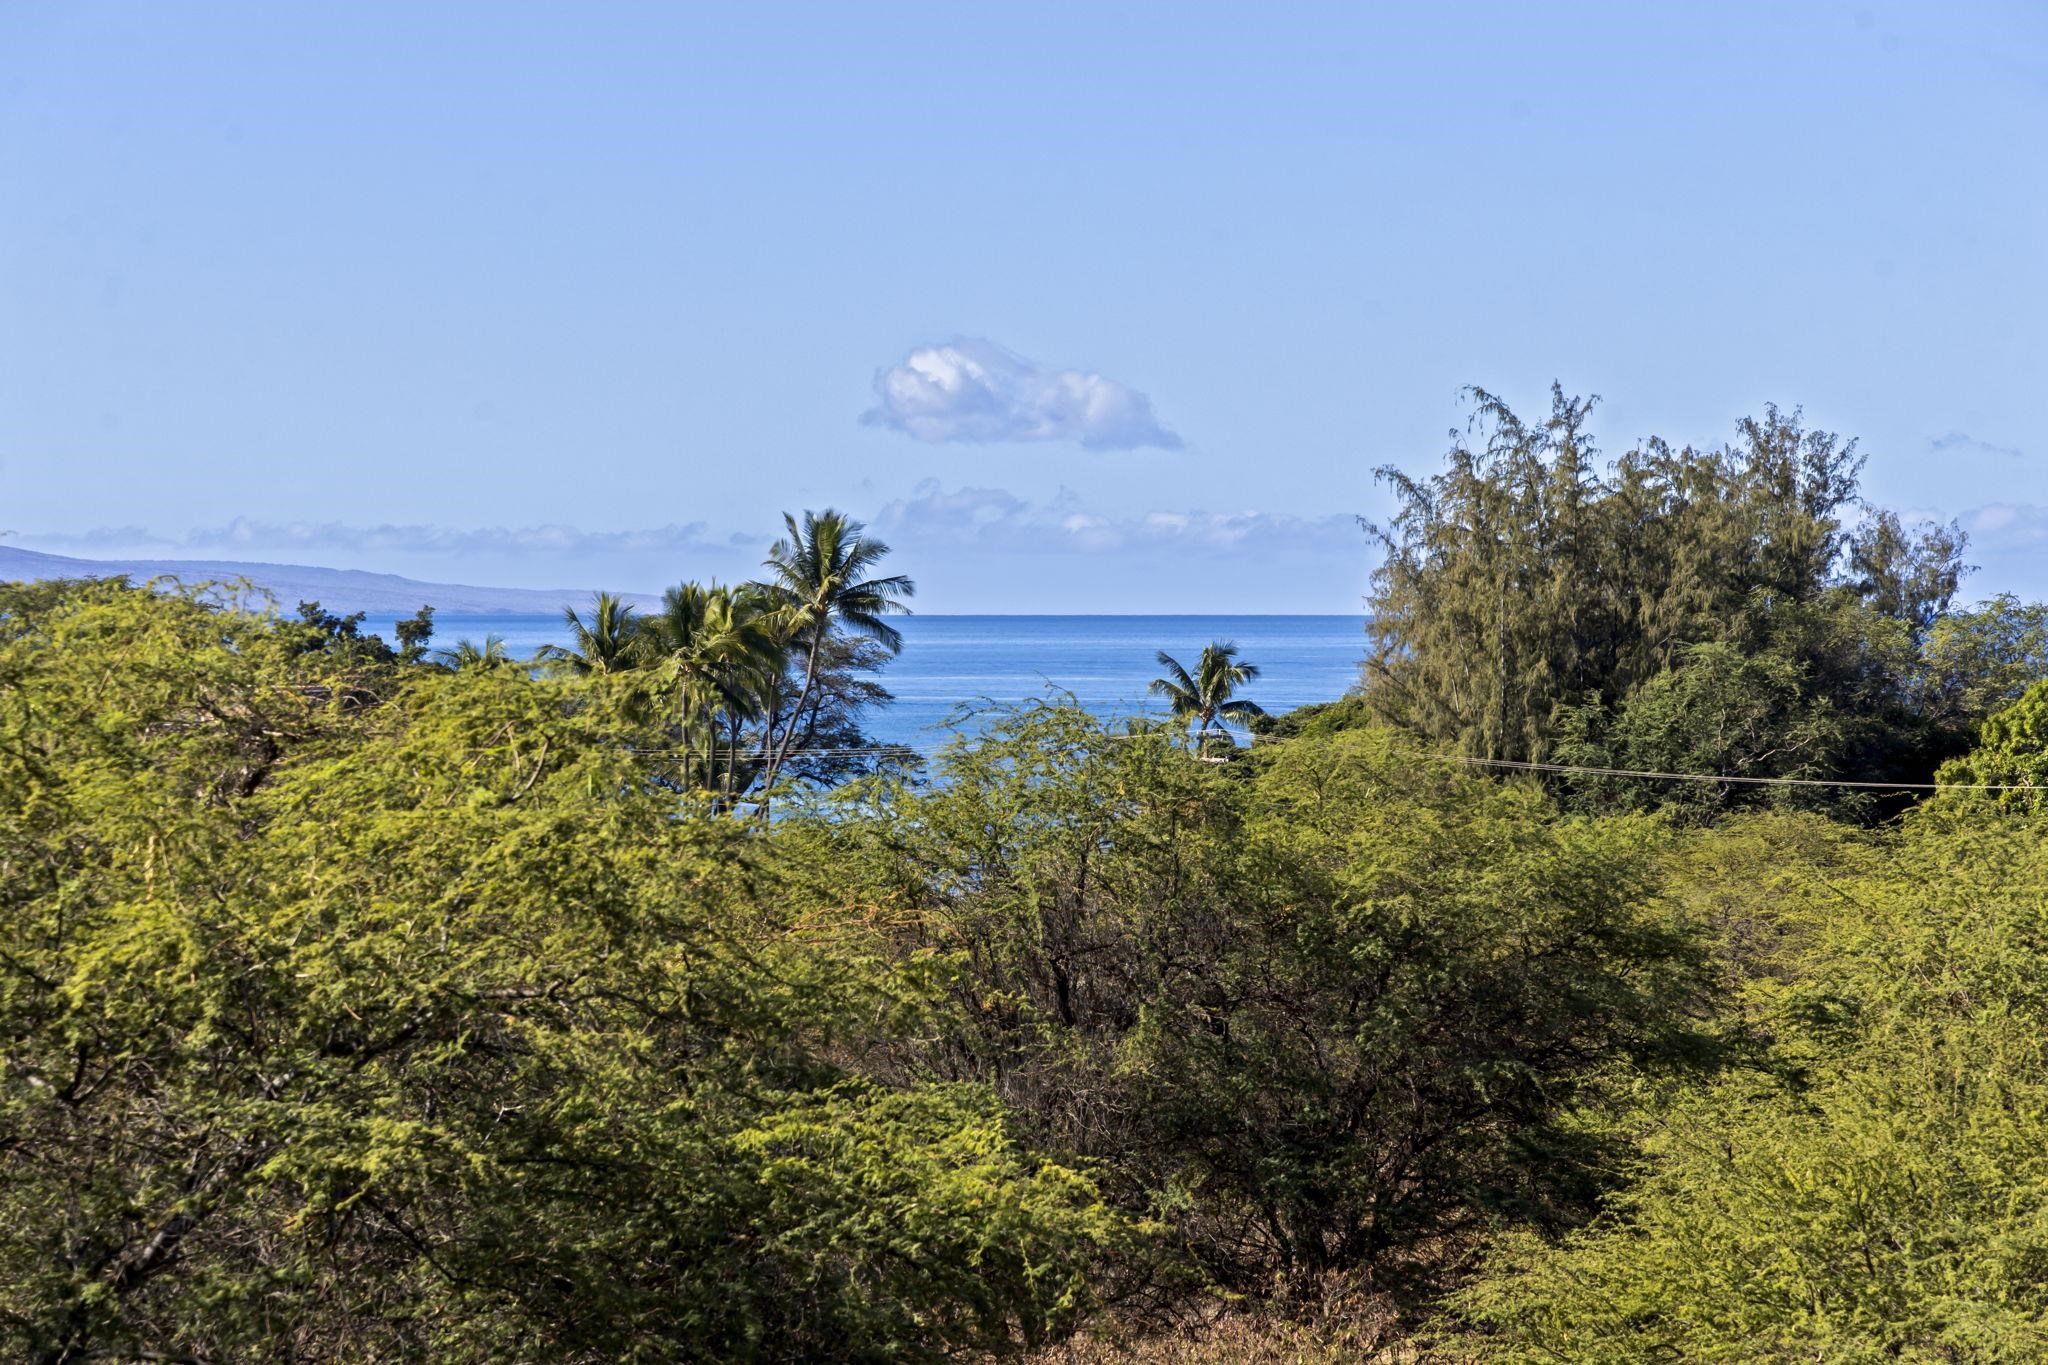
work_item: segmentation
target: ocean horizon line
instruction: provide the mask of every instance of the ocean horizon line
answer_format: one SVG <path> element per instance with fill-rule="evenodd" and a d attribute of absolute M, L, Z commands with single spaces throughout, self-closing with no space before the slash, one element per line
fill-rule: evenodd
<path fill-rule="evenodd" d="M 976 611 L 918 611 L 904 613 L 905 617 L 927 619 L 1009 619 L 1032 620 L 1130 618 L 1156 619 L 1285 618 L 1310 619 L 1370 619 L 1367 612 L 1203 611 L 1028 612 Z M 437 614 L 474 618 L 498 616 L 518 617 L 554 614 L 544 611 L 520 610 L 461 610 L 442 613 L 437 608 Z"/>

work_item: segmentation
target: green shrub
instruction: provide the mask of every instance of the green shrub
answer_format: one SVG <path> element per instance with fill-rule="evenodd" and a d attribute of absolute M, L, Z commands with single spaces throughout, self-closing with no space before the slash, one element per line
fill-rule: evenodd
<path fill-rule="evenodd" d="M 984 1087 L 879 1085 L 855 1065 L 867 1033 L 929 1013 L 932 963 L 895 960 L 858 918 L 819 916 L 762 862 L 763 839 L 735 821 L 696 819 L 642 769 L 605 693 L 502 668 L 451 672 L 304 648 L 300 628 L 179 598 L 98 584 L 0 597 L 0 1307 L 0 1353 L 13 1360 L 106 1357 L 492 1360 L 915 1359 L 1021 1348 L 1067 1328 L 1089 1308 L 1102 1260 L 1140 1235 L 1103 1203 L 1088 1172 L 1023 1148 Z"/>
<path fill-rule="evenodd" d="M 1378 728 L 1287 741 L 1228 764 L 1200 763 L 1162 732 L 1117 733 L 1069 707 L 1013 711 L 985 737 L 941 756 L 936 786 L 868 788 L 810 828 L 810 864 L 866 880 L 868 900 L 898 906 L 902 951 L 949 951 L 962 960 L 950 1020 L 891 1049 L 903 1076 L 971 1077 L 991 1085 L 1031 1140 L 1099 1162 L 1106 1189 L 1134 1213 L 1168 1221 L 1199 1275 L 1242 1291 L 1352 1266 L 1392 1273 L 1427 1257 L 1434 1240 L 1494 1216 L 1556 1217 L 1584 1202 L 1583 1163 L 1553 1119 L 1624 1059 L 1657 1070 L 1703 1053 L 1690 1013 L 1704 980 L 1699 946 L 1686 923 L 1650 896 L 1663 834 L 1655 822 L 1562 820 L 1534 787 L 1506 787 L 1430 760 Z"/>
<path fill-rule="evenodd" d="M 1457 1342 L 1483 1358 L 1521 1361 L 1754 1360 L 2023 1360 L 2048 1354 L 2048 1015 L 2048 857 L 2038 824 L 1964 825 L 1929 816 L 1893 846 L 1812 862 L 1773 891 L 1779 923 L 1773 969 L 1749 975 L 1741 992 L 1768 1045 L 1760 1066 L 1654 1096 L 1619 1120 L 1636 1137 L 1631 1186 L 1597 1222 L 1556 1242 L 1526 1231 L 1500 1239 L 1456 1309 L 1477 1335 Z"/>

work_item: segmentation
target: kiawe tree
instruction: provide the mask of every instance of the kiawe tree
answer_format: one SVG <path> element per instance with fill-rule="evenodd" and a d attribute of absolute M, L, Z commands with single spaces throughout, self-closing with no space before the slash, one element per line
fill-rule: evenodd
<path fill-rule="evenodd" d="M 1984 721 L 1974 750 L 1943 765 L 1937 779 L 1952 790 L 1943 794 L 1947 799 L 1986 803 L 2013 810 L 2040 811 L 2048 808 L 2048 679 L 2044 679 Z"/>
<path fill-rule="evenodd" d="M 1418 1251 L 1516 1208 L 1572 1212 L 1576 1172 L 1541 1169 L 1572 1140 L 1553 1126 L 1623 1058 L 1681 1059 L 1701 1044 L 1691 1025 L 1702 980 L 1687 927 L 1648 901 L 1657 824 L 1560 820 L 1541 793 L 1437 765 L 1383 726 L 1267 745 L 1228 772 L 1194 760 L 1170 724 L 1112 725 L 1073 706 L 1039 704 L 996 713 L 986 729 L 941 751 L 938 783 L 868 785 L 821 813 L 784 822 L 800 867 L 864 904 L 888 907 L 904 953 L 955 956 L 954 1013 L 942 1027 L 898 1037 L 886 1050 L 906 1074 L 977 1078 L 994 1087 L 1022 1131 L 1098 1163 L 1106 1192 L 1166 1222 L 1203 1282 L 1256 1296 L 1346 1273 L 1421 1274 Z"/>
<path fill-rule="evenodd" d="M 369 666 L 347 650 L 306 650 L 304 626 L 109 582 L 0 589 L 0 1235 L 0 1357 L 9 1360 L 932 1361 L 1012 1354 L 1068 1330 L 1093 1300 L 1105 1258 L 1143 1240 L 1137 1222 L 1106 1207 L 1088 1170 L 1024 1146 L 986 1086 L 897 1082 L 861 1068 L 878 1020 L 913 1027 L 935 1007 L 939 963 L 896 959 L 839 897 L 815 902 L 776 865 L 773 828 L 705 817 L 649 776 L 619 690 L 521 669 Z"/>
<path fill-rule="evenodd" d="M 1153 685 L 1176 715 L 1114 724 L 1056 703 L 1013 708 L 936 757 L 940 780 L 850 783 L 771 822 L 718 818 L 764 791 L 828 788 L 854 764 L 885 768 L 859 730 L 911 589 L 860 525 L 830 511 L 789 519 L 765 584 L 681 584 L 645 619 L 602 596 L 547 668 L 462 642 L 453 668 L 418 666 L 429 617 L 392 649 L 316 604 L 283 621 L 224 598 L 105 582 L 0 586 L 0 1358 L 31 1360 L 968 1360 L 1031 1352 L 1112 1307 L 1118 1330 L 1211 1316 L 1219 1293 L 1278 1312 L 1331 1284 L 1423 1302 L 1452 1282 L 1459 1359 L 2030 1359 L 2048 1353 L 2048 1059 L 2039 792 L 1982 796 L 1969 783 L 2048 784 L 2048 612 L 2007 599 L 1956 612 L 1959 536 L 1854 515 L 1854 449 L 1770 412 L 1722 452 L 1646 445 L 1597 475 L 1582 402 L 1559 400 L 1535 427 L 1488 399 L 1492 437 L 1440 480 L 1408 481 L 1378 590 L 1387 609 L 1370 692 L 1288 721 L 1230 766 L 1196 761 L 1210 739 L 1262 711 L 1242 694 L 1259 672 L 1222 641 Z M 1809 812 L 1719 816 L 1756 786 L 1498 782 L 1444 760 L 1447 745 L 1654 769 L 1803 777 L 1901 771 L 1973 733 L 1977 750 L 1941 772 L 1956 787 L 1888 828 L 1847 831 Z"/>
<path fill-rule="evenodd" d="M 1933 803 L 1880 841 L 1770 815 L 1699 837 L 1693 857 L 1710 874 L 1688 892 L 1760 926 L 1757 968 L 1730 986 L 1726 1008 L 1754 1022 L 1759 1035 L 1749 1063 L 1685 1087 L 1638 1086 L 1601 1124 L 1632 1139 L 1601 1216 L 1558 1238 L 1503 1230 L 1454 1304 L 1449 1359 L 1519 1365 L 1574 1361 L 2016 1361 L 2048 1359 L 2048 1143 L 2048 952 L 2038 928 L 2048 857 L 2038 821 Z"/>
<path fill-rule="evenodd" d="M 397 621 L 394 626 L 394 635 L 398 643 L 397 657 L 405 663 L 418 663 L 425 659 L 433 631 L 433 617 L 435 609 L 430 603 L 421 606 L 414 616 Z"/>

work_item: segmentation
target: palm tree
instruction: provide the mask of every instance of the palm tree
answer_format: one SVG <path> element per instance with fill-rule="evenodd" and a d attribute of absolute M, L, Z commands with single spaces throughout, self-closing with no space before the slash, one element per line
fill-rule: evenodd
<path fill-rule="evenodd" d="M 717 584 L 684 583 L 665 592 L 662 612 L 650 622 L 650 638 L 666 660 L 679 694 L 686 773 L 694 751 L 694 729 L 700 719 L 707 729 L 705 786 L 716 785 L 721 715 L 733 740 L 725 771 L 729 796 L 737 760 L 738 732 L 746 720 L 760 713 L 762 697 L 787 667 L 778 607 L 766 594 L 753 584 L 731 589 Z"/>
<path fill-rule="evenodd" d="M 1237 689 L 1259 677 L 1258 665 L 1237 662 L 1237 645 L 1229 642 L 1214 642 L 1204 647 L 1193 675 L 1168 653 L 1160 650 L 1155 657 L 1167 675 L 1151 681 L 1149 692 L 1166 699 L 1175 719 L 1198 721 L 1198 747 L 1205 747 L 1212 732 L 1228 734 L 1225 727 L 1266 713 L 1256 703 L 1233 696 Z"/>
<path fill-rule="evenodd" d="M 905 600 L 915 595 L 915 584 L 906 576 L 869 577 L 870 572 L 890 551 L 885 542 L 866 536 L 864 524 L 831 509 L 815 513 L 806 510 L 802 522 L 785 513 L 787 537 L 774 544 L 764 565 L 772 572 L 764 587 L 781 602 L 785 638 L 803 655 L 803 677 L 779 742 L 774 735 L 777 707 L 770 707 L 765 780 L 771 787 L 794 742 L 802 714 L 814 695 L 822 651 L 834 627 L 874 640 L 892 653 L 900 652 L 903 637 L 883 617 L 908 611 Z"/>
<path fill-rule="evenodd" d="M 509 664 L 511 660 L 501 636 L 490 633 L 481 646 L 466 638 L 458 640 L 453 647 L 437 651 L 436 656 L 439 661 L 457 671 L 480 668 L 495 668 Z"/>
<path fill-rule="evenodd" d="M 593 596 L 590 619 L 586 622 L 574 608 L 563 608 L 563 619 L 570 632 L 572 645 L 544 645 L 536 657 L 546 665 L 579 675 L 608 674 L 633 669 L 646 661 L 648 643 L 645 624 L 636 616 L 634 608 L 614 593 L 600 592 Z"/>

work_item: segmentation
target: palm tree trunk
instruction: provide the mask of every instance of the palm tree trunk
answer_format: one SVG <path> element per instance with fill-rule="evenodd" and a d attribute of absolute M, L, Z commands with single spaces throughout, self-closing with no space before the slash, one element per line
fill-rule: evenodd
<path fill-rule="evenodd" d="M 764 786 L 772 787 L 793 743 L 804 708 L 810 699 L 814 687 L 817 664 L 822 648 L 826 623 L 821 621 L 813 632 L 813 639 L 807 655 L 804 681 L 795 703 L 792 707 L 782 741 L 771 760 L 764 778 Z"/>
<path fill-rule="evenodd" d="M 728 717 L 729 741 L 723 782 L 726 808 L 730 809 L 734 798 L 741 737 L 741 720 L 736 712 L 729 712 Z"/>
<path fill-rule="evenodd" d="M 686 702 L 682 710 L 681 735 L 682 759 L 682 779 L 685 787 L 693 785 L 691 777 L 691 769 L 693 750 L 689 710 Z"/>

